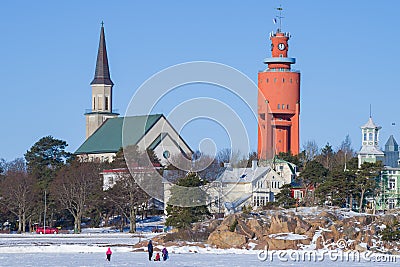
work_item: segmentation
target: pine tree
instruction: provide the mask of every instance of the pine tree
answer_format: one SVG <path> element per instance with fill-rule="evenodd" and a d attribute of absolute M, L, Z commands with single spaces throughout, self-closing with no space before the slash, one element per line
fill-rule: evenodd
<path fill-rule="evenodd" d="M 289 184 L 284 184 L 280 189 L 282 190 L 276 196 L 276 202 L 281 206 L 285 208 L 291 208 L 295 206 L 296 202 L 296 201 L 291 195 L 291 185 Z"/>
<path fill-rule="evenodd" d="M 171 197 L 168 203 L 172 203 L 175 205 L 168 204 L 166 209 L 168 217 L 166 220 L 166 226 L 173 226 L 179 229 L 189 228 L 192 223 L 200 221 L 210 215 L 207 206 L 205 205 L 206 195 L 199 187 L 207 183 L 201 179 L 196 173 L 190 172 L 184 178 L 180 178 L 175 186 L 171 187 Z M 182 202 L 182 206 L 177 205 Z"/>

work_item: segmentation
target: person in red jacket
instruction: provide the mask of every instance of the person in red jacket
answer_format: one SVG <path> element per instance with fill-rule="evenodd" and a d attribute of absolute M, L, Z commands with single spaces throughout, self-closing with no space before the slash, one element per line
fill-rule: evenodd
<path fill-rule="evenodd" d="M 106 258 L 109 262 L 111 260 L 112 250 L 111 252 L 110 246 L 106 252 L 106 257 L 108 258 Z"/>
<path fill-rule="evenodd" d="M 154 261 L 160 261 L 160 253 L 157 253 L 155 258 Z"/>

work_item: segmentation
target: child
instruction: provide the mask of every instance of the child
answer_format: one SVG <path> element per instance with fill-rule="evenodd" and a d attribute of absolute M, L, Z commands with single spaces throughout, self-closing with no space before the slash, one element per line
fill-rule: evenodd
<path fill-rule="evenodd" d="M 106 257 L 108 258 L 105 258 L 109 261 L 110 261 L 112 252 L 110 248 L 111 247 L 109 247 L 106 253 Z"/>
<path fill-rule="evenodd" d="M 160 253 L 157 252 L 156 256 L 154 260 L 155 261 L 160 261 Z"/>
<path fill-rule="evenodd" d="M 166 261 L 168 258 L 168 252 L 166 248 L 164 247 L 162 251 L 163 260 Z"/>

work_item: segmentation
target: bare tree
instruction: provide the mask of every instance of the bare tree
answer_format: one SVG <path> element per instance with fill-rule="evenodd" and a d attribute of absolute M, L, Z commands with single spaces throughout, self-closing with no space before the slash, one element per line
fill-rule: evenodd
<path fill-rule="evenodd" d="M 74 161 L 69 165 L 65 166 L 57 173 L 56 177 L 51 186 L 51 194 L 55 201 L 60 204 L 62 208 L 66 209 L 74 218 L 74 232 L 81 233 L 81 219 L 91 204 L 95 204 L 93 197 L 98 196 L 98 192 L 102 192 L 102 181 L 100 175 L 101 167 L 100 169 L 100 164 L 91 162 L 82 162 Z"/>
<path fill-rule="evenodd" d="M 148 203 L 149 197 L 139 185 L 137 184 L 136 179 L 140 179 L 146 174 L 142 172 L 133 173 L 132 175 L 128 172 L 124 173 L 119 173 L 116 184 L 106 192 L 107 194 L 107 198 L 115 205 L 117 209 L 121 211 L 124 216 L 129 219 L 130 223 L 130 233 L 136 232 L 136 217 L 138 208 L 143 205 L 141 203 Z"/>
<path fill-rule="evenodd" d="M 18 233 L 24 232 L 26 228 L 26 223 L 32 214 L 32 210 L 34 206 L 34 200 L 35 194 L 34 190 L 35 180 L 32 176 L 27 174 L 25 164 L 23 159 L 17 159 L 7 164 L 7 170 L 4 178 L 1 182 L 1 186 L 0 190 L 1 194 L 1 203 L 12 213 L 18 217 L 19 224 L 18 225 Z"/>
<path fill-rule="evenodd" d="M 305 156 L 306 162 L 308 162 L 314 160 L 315 158 L 319 153 L 319 148 L 315 140 L 308 140 L 310 141 L 306 141 L 303 145 L 303 151 L 305 152 Z"/>
<path fill-rule="evenodd" d="M 222 163 L 230 163 L 232 167 L 233 166 L 237 166 L 241 164 L 247 165 L 247 162 L 246 155 L 242 155 L 242 153 L 240 151 L 236 150 L 233 151 L 233 150 L 229 148 L 224 148 L 226 149 L 222 149 L 217 153 L 216 158 L 218 162 L 222 165 L 224 164 Z M 246 166 L 241 166 L 244 167 Z"/>

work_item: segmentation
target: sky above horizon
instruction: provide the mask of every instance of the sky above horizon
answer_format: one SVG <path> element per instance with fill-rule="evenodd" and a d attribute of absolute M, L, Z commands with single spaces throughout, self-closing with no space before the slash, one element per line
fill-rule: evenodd
<path fill-rule="evenodd" d="M 5 112 L 0 133 L 0 157 L 9 161 L 22 156 L 40 138 L 49 135 L 66 141 L 69 145 L 67 150 L 74 152 L 85 140 L 85 118 L 83 114 L 91 105 L 91 90 L 90 83 L 93 79 L 100 31 L 100 22 L 104 22 L 111 78 L 115 85 L 113 105 L 123 116 L 136 89 L 155 73 L 176 64 L 193 61 L 210 61 L 225 64 L 239 70 L 256 83 L 258 71 L 265 69 L 263 60 L 270 55 L 269 32 L 277 30 L 272 20 L 277 14 L 276 8 L 281 4 L 284 9 L 282 25 L 283 31 L 291 33 L 289 56 L 296 58 L 296 63 L 292 68 L 301 71 L 301 89 L 300 144 L 314 139 L 321 148 L 328 142 L 336 149 L 349 133 L 354 149 L 359 150 L 361 142 L 360 126 L 367 122 L 371 103 L 373 121 L 382 127 L 380 141 L 381 148 L 392 133 L 400 142 L 399 125 L 396 114 L 400 94 L 399 85 L 396 81 L 400 54 L 397 50 L 400 42 L 398 13 L 400 2 L 395 0 L 385 1 L 281 1 L 277 0 L 244 2 L 234 1 L 143 1 L 65 1 L 8 1 L 3 3 L 0 21 L 2 32 L 0 55 L 0 75 L 2 82 L 1 98 Z M 238 114 L 247 112 L 225 93 L 216 93 L 215 86 L 205 85 L 194 85 L 178 89 L 177 96 L 165 97 L 153 112 L 168 114 L 181 101 L 195 97 L 212 97 L 232 104 Z M 226 146 L 226 133 L 214 123 L 205 126 L 194 122 L 182 130 L 182 136 L 195 151 L 201 138 L 215 138 L 219 148 Z M 257 150 L 257 121 L 244 119 L 252 150 Z M 252 102 L 257 100 L 256 90 Z"/>

